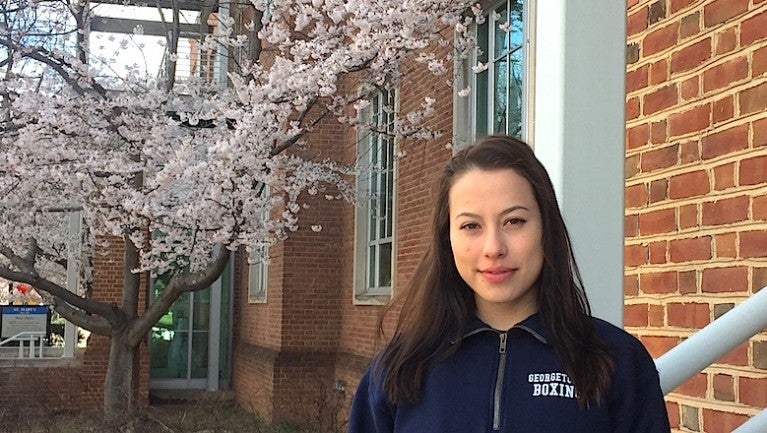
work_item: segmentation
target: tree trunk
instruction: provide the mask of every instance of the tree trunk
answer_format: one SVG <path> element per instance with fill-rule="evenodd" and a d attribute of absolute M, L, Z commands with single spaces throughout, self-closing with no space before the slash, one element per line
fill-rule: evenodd
<path fill-rule="evenodd" d="M 109 359 L 104 386 L 104 410 L 107 420 L 121 424 L 127 422 L 133 414 L 138 395 L 138 378 L 140 366 L 139 346 L 131 347 L 128 343 L 127 332 L 112 334 L 110 348 Z"/>

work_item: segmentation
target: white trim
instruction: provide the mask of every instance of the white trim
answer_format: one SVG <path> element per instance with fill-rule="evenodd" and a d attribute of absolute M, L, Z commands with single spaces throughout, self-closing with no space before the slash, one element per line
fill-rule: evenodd
<path fill-rule="evenodd" d="M 219 43 L 216 46 L 215 64 L 213 73 L 214 77 L 213 80 L 222 88 L 226 88 L 228 84 L 228 76 L 229 48 L 227 44 Z M 218 2 L 218 26 L 221 26 L 223 21 L 230 16 L 230 2 Z M 203 62 L 203 53 L 200 51 L 199 56 L 200 66 Z"/>
<path fill-rule="evenodd" d="M 524 28 L 523 31 L 523 59 L 524 81 L 522 98 L 523 100 L 521 130 L 521 139 L 534 148 L 535 114 L 535 93 L 536 71 L 535 55 L 536 37 L 536 9 L 537 0 L 525 0 L 524 4 L 523 19 Z"/>
<path fill-rule="evenodd" d="M 186 380 L 188 381 L 192 379 L 193 360 L 194 348 L 194 341 L 195 331 L 194 327 L 195 321 L 195 295 L 200 292 L 191 291 L 193 292 L 189 292 L 188 327 L 186 331 L 187 336 L 186 355 Z"/>
<path fill-rule="evenodd" d="M 76 211 L 69 214 L 67 267 L 66 272 L 66 289 L 71 292 L 77 293 L 79 284 L 79 273 L 76 265 L 79 261 L 77 256 L 80 254 L 82 226 L 82 216 L 80 211 Z M 63 356 L 69 358 L 73 358 L 78 341 L 78 331 L 76 326 L 67 320 L 65 320 L 64 333 L 64 347 Z"/>
<path fill-rule="evenodd" d="M 224 273 L 210 286 L 208 336 L 208 360 L 207 383 L 206 389 L 209 391 L 215 391 L 219 389 L 219 371 L 220 349 L 221 313 L 222 286 Z M 229 269 L 225 268 L 224 272 L 229 274 Z M 230 255 L 229 263 L 231 264 L 232 260 Z M 231 278 L 226 280 L 231 282 Z"/>
<path fill-rule="evenodd" d="M 368 180 L 360 181 L 360 168 L 369 166 L 368 154 L 370 150 L 369 141 L 369 132 L 359 132 L 357 136 L 356 165 L 358 169 L 356 184 L 358 200 L 355 209 L 354 244 L 353 289 L 353 305 L 379 305 L 387 303 L 393 296 L 396 277 L 396 250 L 397 246 L 396 233 L 397 226 L 398 174 L 397 141 L 393 138 L 381 142 L 390 141 L 392 145 L 391 155 L 392 163 L 392 197 L 391 208 L 387 210 L 391 215 L 391 237 L 377 239 L 372 243 L 391 243 L 390 274 L 390 285 L 373 288 L 369 288 L 367 283 L 370 258 L 368 253 L 371 242 L 369 238 L 369 217 L 370 219 Z M 393 126 L 400 101 L 396 91 L 392 89 L 386 93 L 392 103 L 391 122 Z M 370 105 L 360 113 L 363 123 L 368 122 L 375 108 L 372 100 Z M 379 149 L 378 161 L 381 161 L 382 148 Z M 385 106 L 388 101 L 382 101 L 381 107 Z M 376 97 L 381 97 L 385 93 L 378 93 Z"/>
<path fill-rule="evenodd" d="M 533 139 L 536 153 L 548 170 L 572 238 L 576 257 L 585 283 L 593 314 L 621 327 L 623 312 L 623 249 L 625 134 L 625 3 L 612 0 L 551 0 L 544 5 L 539 1 L 540 9 L 536 15 L 536 41 L 535 48 L 536 70 L 534 119 L 536 119 Z"/>

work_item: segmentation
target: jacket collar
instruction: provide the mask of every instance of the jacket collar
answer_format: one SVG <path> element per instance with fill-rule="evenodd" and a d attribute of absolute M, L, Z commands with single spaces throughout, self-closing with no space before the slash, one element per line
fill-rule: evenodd
<path fill-rule="evenodd" d="M 535 313 L 515 325 L 509 330 L 507 332 L 514 330 L 521 330 L 528 333 L 544 344 L 548 344 L 547 338 L 548 332 L 542 321 L 539 313 Z M 505 331 L 499 331 L 482 322 L 475 314 L 466 327 L 463 337 L 465 339 L 473 335 L 484 332 L 491 332 L 500 333 Z"/>

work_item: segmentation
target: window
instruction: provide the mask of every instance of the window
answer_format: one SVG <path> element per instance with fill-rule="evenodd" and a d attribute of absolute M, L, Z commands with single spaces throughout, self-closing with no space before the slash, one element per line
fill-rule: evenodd
<path fill-rule="evenodd" d="M 268 265 L 267 257 L 268 252 L 268 247 L 262 247 L 252 251 L 249 256 L 248 275 L 248 303 L 266 303 L 267 299 Z"/>
<path fill-rule="evenodd" d="M 269 249 L 267 245 L 259 247 L 254 247 L 249 254 L 248 277 L 248 303 L 267 303 L 268 271 L 268 257 Z M 261 197 L 268 197 L 270 193 L 268 186 L 264 186 L 261 192 Z M 261 218 L 265 220 L 269 218 L 268 212 L 263 211 Z"/>
<path fill-rule="evenodd" d="M 385 302 L 391 297 L 394 260 L 394 240 L 395 154 L 394 141 L 392 133 L 394 125 L 394 96 L 392 92 L 384 91 L 375 96 L 363 114 L 369 129 L 359 136 L 357 146 L 357 161 L 358 171 L 357 184 L 359 200 L 356 212 L 355 275 L 355 301 L 362 303 L 374 303 Z"/>
<path fill-rule="evenodd" d="M 464 141 L 471 141 L 486 135 L 495 133 L 508 134 L 527 139 L 529 134 L 527 117 L 529 100 L 531 52 L 530 45 L 531 36 L 526 24 L 530 22 L 529 15 L 531 8 L 528 1 L 520 0 L 504 0 L 483 3 L 486 7 L 482 21 L 475 26 L 477 49 L 473 56 L 463 66 L 463 88 L 470 87 L 471 91 L 467 97 L 459 97 L 456 104 L 457 117 L 465 119 L 455 124 L 456 136 Z"/>

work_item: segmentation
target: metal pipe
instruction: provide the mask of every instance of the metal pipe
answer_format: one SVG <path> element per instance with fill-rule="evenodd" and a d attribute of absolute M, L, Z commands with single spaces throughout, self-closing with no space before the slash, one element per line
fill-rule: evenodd
<path fill-rule="evenodd" d="M 767 327 L 767 287 L 756 293 L 731 310 L 684 341 L 656 360 L 656 364 L 660 377 L 661 387 L 664 394 L 668 394 L 688 379 L 713 363 L 722 356 Z"/>
<path fill-rule="evenodd" d="M 735 430 L 734 429 L 733 433 L 760 433 L 767 432 L 767 410 L 763 410 L 763 411 L 751 418 Z"/>

